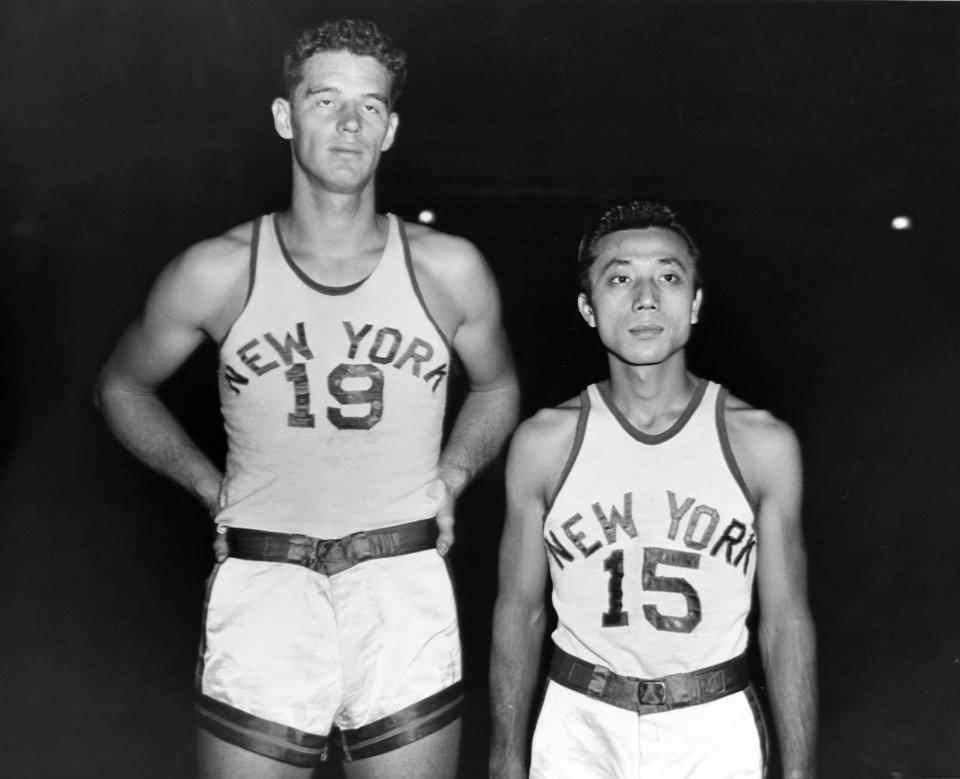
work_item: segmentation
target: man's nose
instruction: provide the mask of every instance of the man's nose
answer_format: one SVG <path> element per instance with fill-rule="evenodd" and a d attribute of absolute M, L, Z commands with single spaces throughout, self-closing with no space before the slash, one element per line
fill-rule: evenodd
<path fill-rule="evenodd" d="M 356 107 L 349 104 L 342 109 L 338 125 L 338 129 L 348 132 L 357 132 L 360 127 L 359 114 Z"/>
<path fill-rule="evenodd" d="M 635 282 L 634 295 L 634 309 L 658 308 L 659 300 L 658 290 L 655 284 L 648 280 L 642 279 Z"/>

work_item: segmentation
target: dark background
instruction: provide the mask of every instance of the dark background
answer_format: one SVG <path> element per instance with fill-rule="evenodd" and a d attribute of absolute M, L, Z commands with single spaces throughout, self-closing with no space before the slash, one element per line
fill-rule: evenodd
<path fill-rule="evenodd" d="M 0 366 L 0 517 L 0 734 L 2 774 L 13 777 L 187 777 L 192 759 L 190 697 L 204 579 L 212 563 L 205 517 L 189 498 L 136 463 L 109 437 L 90 401 L 97 371 L 165 261 L 185 246 L 288 202 L 289 157 L 269 118 L 282 46 L 302 24 L 331 15 L 367 15 L 377 20 L 410 51 L 410 86 L 400 102 L 401 132 L 380 173 L 380 206 L 412 220 L 423 207 L 436 210 L 440 229 L 470 237 L 486 254 L 498 278 L 524 387 L 524 413 L 561 401 L 604 372 L 604 359 L 575 310 L 575 247 L 585 214 L 604 201 L 631 195 L 665 199 L 690 221 L 705 250 L 706 307 L 691 349 L 692 367 L 794 425 L 804 445 L 812 603 L 819 630 L 823 777 L 960 777 L 960 622 L 957 618 L 958 478 L 958 112 L 960 7 L 936 3 L 644 3 L 615 0 L 338 2 L 186 0 L 174 3 L 26 1 L 5 4 L 0 21 Z M 484 776 L 487 731 L 486 666 L 502 500 L 500 463 L 462 500 L 454 563 L 463 617 L 469 694 L 462 778 Z M 164 394 L 203 446 L 220 455 L 214 349 L 206 348 L 172 381 Z M 890 230 L 899 213 L 912 217 L 912 231 Z"/>

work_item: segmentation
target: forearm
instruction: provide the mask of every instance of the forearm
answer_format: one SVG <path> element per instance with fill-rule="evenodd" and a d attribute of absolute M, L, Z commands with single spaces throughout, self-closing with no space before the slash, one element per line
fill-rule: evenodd
<path fill-rule="evenodd" d="M 495 606 L 490 671 L 492 728 L 490 762 L 490 776 L 496 779 L 512 779 L 516 777 L 526 777 L 527 755 L 527 734 L 532 699 L 536 686 L 545 625 L 544 608 L 524 608 L 500 599 Z"/>
<path fill-rule="evenodd" d="M 815 629 L 808 611 L 793 618 L 778 620 L 775 627 L 765 629 L 761 624 L 760 645 L 780 749 L 784 779 L 798 779 L 815 776 L 815 762 L 817 719 L 817 685 Z"/>
<path fill-rule="evenodd" d="M 154 394 L 136 392 L 125 389 L 100 386 L 98 390 L 96 400 L 108 426 L 124 447 L 153 470 L 177 483 L 196 497 L 212 516 L 217 510 L 222 473 L 196 445 L 166 407 Z"/>
<path fill-rule="evenodd" d="M 516 382 L 512 379 L 495 388 L 482 390 L 471 390 L 463 403 L 440 459 L 440 476 L 453 496 L 457 497 L 480 470 L 496 457 L 517 422 L 519 394 Z"/>

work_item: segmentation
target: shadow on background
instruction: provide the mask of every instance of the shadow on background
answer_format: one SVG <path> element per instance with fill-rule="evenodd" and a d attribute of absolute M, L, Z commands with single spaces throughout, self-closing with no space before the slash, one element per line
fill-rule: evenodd
<path fill-rule="evenodd" d="M 794 425 L 804 445 L 812 599 L 820 641 L 823 777 L 960 776 L 960 622 L 955 617 L 958 582 L 958 291 L 958 9 L 940 4 L 529 2 L 430 2 L 331 2 L 323 15 L 370 15 L 411 50 L 410 88 L 400 102 L 401 132 L 381 177 L 381 206 L 412 220 L 423 207 L 437 211 L 440 229 L 470 237 L 486 253 L 500 284 L 523 385 L 525 414 L 563 400 L 603 373 L 604 359 L 576 313 L 575 248 L 586 213 L 609 199 L 640 195 L 666 199 L 691 221 L 704 247 L 707 285 L 703 320 L 691 348 L 693 368 Z M 192 759 L 191 685 L 204 580 L 211 566 L 206 518 L 187 496 L 139 466 L 109 437 L 89 400 L 97 371 L 162 265 L 181 248 L 287 202 L 287 151 L 272 132 L 268 113 L 281 45 L 316 11 L 313 3 L 185 2 L 173 6 L 137 2 L 114 8 L 54 2 L 5 10 L 0 36 L 2 95 L 8 108 L 0 137 L 2 308 L 0 604 L 5 636 L 0 652 L 5 772 L 18 777 L 187 777 Z M 453 562 L 462 615 L 468 692 L 462 778 L 486 775 L 486 674 L 502 503 L 500 462 L 463 498 Z M 220 457 L 214 349 L 205 347 L 165 389 L 165 396 L 204 448 Z M 913 217 L 914 230 L 893 233 L 889 220 L 902 213 Z"/>

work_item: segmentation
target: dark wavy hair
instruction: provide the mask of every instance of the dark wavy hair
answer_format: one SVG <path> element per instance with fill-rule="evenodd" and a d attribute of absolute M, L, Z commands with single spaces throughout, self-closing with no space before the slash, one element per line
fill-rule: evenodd
<path fill-rule="evenodd" d="M 304 63 L 316 53 L 331 51 L 346 51 L 358 56 L 369 56 L 375 58 L 387 71 L 390 76 L 390 105 L 394 104 L 406 83 L 406 53 L 397 47 L 391 39 L 382 33 L 374 23 L 367 20 L 342 19 L 327 21 L 318 26 L 303 30 L 285 51 L 283 66 L 283 83 L 290 96 L 302 79 Z"/>
<path fill-rule="evenodd" d="M 589 296 L 590 291 L 589 278 L 589 271 L 596 257 L 596 247 L 599 240 L 606 235 L 620 230 L 641 229 L 657 227 L 671 230 L 684 240 L 694 264 L 694 283 L 697 288 L 703 284 L 699 270 L 700 260 L 700 250 L 687 228 L 679 222 L 676 214 L 670 207 L 658 202 L 639 200 L 634 200 L 606 206 L 596 211 L 586 222 L 578 251 L 578 275 L 580 290 Z"/>

